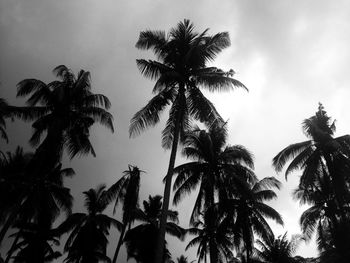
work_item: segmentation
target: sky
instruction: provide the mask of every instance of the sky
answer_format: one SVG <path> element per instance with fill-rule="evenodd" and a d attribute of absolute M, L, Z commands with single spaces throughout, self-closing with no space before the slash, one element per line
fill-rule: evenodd
<path fill-rule="evenodd" d="M 27 78 L 36 78 L 48 82 L 55 78 L 51 71 L 58 65 L 64 64 L 77 73 L 81 69 L 90 71 L 94 92 L 107 95 L 112 103 L 111 113 L 114 117 L 115 133 L 111 133 L 103 127 L 95 125 L 91 131 L 91 139 L 98 157 L 87 156 L 70 161 L 65 157 L 65 166 L 75 168 L 76 176 L 66 181 L 75 198 L 74 211 L 83 211 L 83 191 L 103 183 L 108 186 L 117 181 L 130 163 L 147 172 L 142 176 L 141 201 L 151 195 L 163 193 L 162 179 L 166 172 L 170 153 L 161 148 L 161 129 L 165 126 L 166 112 L 158 126 L 145 132 L 137 138 L 129 139 L 128 130 L 131 117 L 151 99 L 153 82 L 141 76 L 134 61 L 138 58 L 153 58 L 152 53 L 135 49 L 135 44 L 141 31 L 147 29 L 167 31 L 184 19 L 191 19 L 199 33 L 209 27 L 209 34 L 226 31 L 230 34 L 231 46 L 222 52 L 212 64 L 224 70 L 235 69 L 235 77 L 246 85 L 250 91 L 237 90 L 226 93 L 205 93 L 228 123 L 229 133 L 229 144 L 241 144 L 255 154 L 255 171 L 258 177 L 275 176 L 283 182 L 283 187 L 271 205 L 281 213 L 285 223 L 284 227 L 272 225 L 277 236 L 287 231 L 289 235 L 300 233 L 298 220 L 305 207 L 300 207 L 290 194 L 298 182 L 298 172 L 291 175 L 286 182 L 283 173 L 277 175 L 271 165 L 272 158 L 287 145 L 307 139 L 301 129 L 302 121 L 316 113 L 319 101 L 323 104 L 328 114 L 337 120 L 337 136 L 350 133 L 350 117 L 348 111 L 350 54 L 350 2 L 345 0 L 330 1 L 320 0 L 272 0 L 268 1 L 250 0 L 195 0 L 191 1 L 147 0 L 126 1 L 122 0 L 60 0 L 0 0 L 0 95 L 13 105 L 23 105 L 23 99 L 16 99 L 16 83 Z M 17 145 L 22 145 L 29 150 L 28 140 L 31 132 L 30 124 L 19 121 L 7 124 L 11 144 L 0 144 L 2 149 L 11 150 Z M 188 198 L 172 209 L 180 211 L 180 225 L 188 228 L 188 218 L 193 206 L 193 198 Z M 169 248 L 174 258 L 185 253 L 189 259 L 196 259 L 195 250 L 184 252 L 185 243 L 170 239 Z M 317 255 L 316 246 L 312 243 L 301 245 L 297 253 L 305 257 Z M 117 232 L 112 232 L 110 256 L 114 250 L 118 236 Z M 125 262 L 125 250 L 118 261 Z M 187 161 L 179 156 L 177 165 Z"/>

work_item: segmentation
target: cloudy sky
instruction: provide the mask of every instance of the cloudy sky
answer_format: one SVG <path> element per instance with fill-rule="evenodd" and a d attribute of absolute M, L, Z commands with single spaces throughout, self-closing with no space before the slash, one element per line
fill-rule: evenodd
<path fill-rule="evenodd" d="M 152 82 L 143 78 L 138 71 L 135 62 L 135 58 L 152 58 L 152 54 L 135 48 L 139 32 L 146 29 L 157 29 L 168 30 L 185 18 L 191 19 L 199 32 L 209 27 L 212 34 L 223 31 L 230 32 L 232 45 L 223 52 L 213 64 L 225 70 L 234 69 L 237 73 L 236 77 L 249 88 L 249 93 L 238 90 L 224 94 L 207 94 L 223 117 L 229 121 L 229 144 L 243 144 L 255 154 L 256 172 L 259 177 L 276 176 L 285 184 L 279 195 L 279 199 L 271 204 L 284 216 L 285 228 L 273 226 L 277 235 L 286 231 L 290 234 L 299 233 L 298 219 L 303 210 L 290 196 L 298 181 L 298 173 L 291 176 L 286 183 L 282 174 L 276 175 L 271 166 L 271 159 L 282 149 L 292 143 L 305 140 L 301 127 L 302 120 L 314 114 L 320 101 L 331 116 L 337 119 L 337 136 L 350 132 L 350 119 L 348 108 L 350 75 L 348 71 L 350 67 L 350 2 L 345 0 L 332 1 L 308 0 L 303 1 L 285 0 L 255 1 L 251 0 L 229 1 L 223 0 L 217 1 L 209 0 L 195 1 L 135 0 L 131 1 L 113 0 L 0 0 L 0 53 L 0 97 L 4 97 L 12 104 L 20 105 L 24 102 L 15 98 L 17 82 L 26 78 L 37 78 L 47 82 L 55 79 L 50 70 L 62 63 L 77 72 L 81 69 L 91 71 L 94 92 L 106 94 L 113 103 L 112 110 L 115 120 L 116 132 L 112 134 L 104 128 L 96 126 L 91 131 L 97 157 L 86 157 L 65 163 L 76 170 L 77 175 L 68 181 L 76 200 L 75 211 L 82 210 L 82 197 L 81 192 L 102 183 L 110 185 L 118 179 L 130 163 L 147 172 L 142 178 L 141 200 L 152 194 L 160 194 L 164 191 L 161 179 L 165 174 L 170 153 L 161 148 L 161 131 L 166 115 L 158 126 L 133 139 L 128 138 L 128 128 L 131 116 L 151 99 Z M 9 125 L 11 145 L 0 145 L 6 149 L 13 149 L 16 144 L 23 145 L 28 149 L 29 124 L 16 122 Z M 193 204 L 189 198 L 176 207 L 181 213 L 181 225 L 186 227 Z M 314 257 L 317 253 L 314 244 L 300 246 L 297 254 Z M 183 253 L 186 244 L 171 240 L 170 249 L 175 258 Z M 186 253 L 190 259 L 195 259 L 195 250 Z M 124 262 L 125 253 L 118 262 Z M 185 160 L 179 158 L 177 164 Z"/>

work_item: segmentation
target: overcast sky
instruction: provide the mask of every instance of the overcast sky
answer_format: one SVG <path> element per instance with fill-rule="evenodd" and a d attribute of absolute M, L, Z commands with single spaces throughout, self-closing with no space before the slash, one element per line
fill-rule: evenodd
<path fill-rule="evenodd" d="M 225 31 L 230 33 L 232 45 L 223 52 L 212 64 L 225 70 L 233 69 L 237 72 L 236 77 L 248 87 L 249 93 L 237 90 L 229 93 L 207 94 L 223 117 L 229 121 L 229 144 L 243 144 L 255 154 L 257 177 L 275 176 L 283 182 L 284 188 L 278 193 L 279 199 L 271 204 L 284 216 L 285 228 L 273 226 L 276 234 L 288 233 L 293 234 L 300 232 L 298 220 L 303 210 L 291 196 L 291 191 L 297 186 L 298 174 L 291 175 L 286 183 L 283 174 L 276 175 L 271 166 L 271 159 L 287 145 L 306 139 L 301 130 L 301 122 L 315 113 L 319 102 L 323 103 L 329 115 L 337 120 L 337 135 L 350 133 L 350 119 L 348 101 L 350 97 L 348 86 L 350 82 L 350 1 L 310 1 L 280 0 L 260 1 L 243 0 L 239 1 L 211 0 L 194 1 L 136 0 L 129 1 L 113 0 L 0 0 L 0 53 L 0 97 L 4 97 L 12 104 L 21 105 L 23 101 L 15 99 L 17 82 L 26 78 L 37 78 L 48 82 L 54 80 L 52 69 L 62 63 L 77 72 L 81 69 L 91 71 L 94 92 L 108 95 L 112 103 L 111 111 L 115 119 L 116 132 L 112 134 L 104 128 L 96 125 L 92 130 L 91 138 L 97 154 L 96 158 L 84 157 L 65 164 L 75 168 L 77 175 L 68 181 L 76 200 L 74 211 L 82 210 L 82 192 L 101 183 L 110 185 L 118 179 L 130 163 L 147 172 L 142 178 L 141 201 L 151 194 L 163 194 L 161 179 L 165 174 L 170 153 L 161 149 L 161 129 L 164 125 L 165 115 L 162 123 L 133 140 L 128 138 L 128 128 L 132 115 L 147 103 L 151 96 L 152 82 L 143 78 L 136 67 L 135 58 L 152 58 L 152 54 L 135 48 L 139 32 L 146 29 L 159 29 L 167 31 L 185 18 L 190 19 L 199 31 L 210 28 L 209 34 Z M 13 149 L 16 144 L 23 145 L 28 149 L 29 124 L 16 122 L 8 126 L 11 144 L 0 146 L 6 149 Z M 189 215 L 193 204 L 189 198 L 176 207 L 181 215 L 181 225 L 187 228 Z M 188 255 L 190 260 L 196 258 L 194 250 L 184 253 L 185 242 L 172 241 L 169 246 L 174 258 L 183 253 Z M 304 256 L 315 256 L 317 252 L 314 244 L 301 246 L 297 253 Z M 124 253 L 118 262 L 124 262 Z M 113 243 L 110 251 L 116 249 Z M 177 164 L 185 160 L 179 158 Z"/>

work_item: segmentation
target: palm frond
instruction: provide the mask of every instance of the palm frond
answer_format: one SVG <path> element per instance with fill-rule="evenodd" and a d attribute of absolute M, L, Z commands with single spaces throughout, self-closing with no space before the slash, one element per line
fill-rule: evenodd
<path fill-rule="evenodd" d="M 218 112 L 217 111 L 214 105 L 207 99 L 205 97 L 199 89 L 195 87 L 192 87 L 188 92 L 188 107 L 190 115 L 194 117 L 194 119 L 204 123 L 208 126 L 210 126 L 214 123 L 218 121 L 218 120 L 223 123 L 224 122 L 222 118 Z"/>
<path fill-rule="evenodd" d="M 289 145 L 289 146 L 284 149 L 273 158 L 273 166 L 277 172 L 280 172 L 283 168 L 286 163 L 291 159 L 292 159 L 306 149 L 306 148 L 311 147 L 312 143 L 311 141 L 305 141 L 298 143 Z"/>
<path fill-rule="evenodd" d="M 165 91 L 160 93 L 151 99 L 146 106 L 136 113 L 131 120 L 131 123 L 129 128 L 129 132 L 130 138 L 140 134 L 144 129 L 155 126 L 159 121 L 159 115 L 165 108 L 168 105 L 172 102 L 173 98 L 173 90 L 168 90 L 170 91 Z"/>

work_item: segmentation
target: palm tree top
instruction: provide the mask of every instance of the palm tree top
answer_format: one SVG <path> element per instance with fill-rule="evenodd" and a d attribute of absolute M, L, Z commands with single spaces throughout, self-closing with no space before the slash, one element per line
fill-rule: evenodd
<path fill-rule="evenodd" d="M 318 110 L 315 114 L 315 115 L 303 121 L 303 130 L 306 136 L 313 139 L 313 140 L 318 141 L 323 138 L 331 138 L 336 130 L 335 121 L 331 122 L 331 117 L 328 116 L 326 110 L 325 112 L 324 107 L 320 102 L 319 105 Z"/>
<path fill-rule="evenodd" d="M 175 117 L 179 110 L 175 110 L 176 107 L 181 107 L 184 111 L 188 107 L 186 118 L 190 116 L 201 122 L 212 123 L 216 120 L 221 118 L 213 106 L 203 95 L 199 89 L 201 87 L 211 91 L 226 91 L 236 87 L 247 89 L 242 83 L 232 77 L 236 74 L 233 70 L 225 71 L 216 67 L 208 67 L 207 64 L 215 59 L 218 54 L 224 49 L 230 46 L 230 41 L 228 32 L 223 32 L 212 35 L 207 34 L 208 28 L 201 33 L 195 32 L 194 25 L 186 19 L 170 30 L 168 34 L 161 30 L 154 31 L 150 30 L 142 31 L 136 44 L 137 48 L 145 50 L 152 50 L 156 56 L 156 60 L 136 59 L 137 65 L 142 75 L 156 81 L 152 92 L 156 95 L 145 108 L 138 112 L 132 119 L 129 132 L 131 137 L 138 135 L 145 129 L 153 126 L 159 122 L 159 113 L 164 110 L 166 106 L 172 104 L 176 106 L 170 113 L 170 117 Z M 183 123 L 183 128 L 188 128 L 190 124 Z M 171 126 L 162 133 L 169 133 Z M 186 104 L 183 100 L 187 100 Z M 169 143 L 165 146 L 169 147 Z"/>
<path fill-rule="evenodd" d="M 33 126 L 34 132 L 29 142 L 34 146 L 40 143 L 42 135 L 46 132 L 51 135 L 56 134 L 56 143 L 61 144 L 66 147 L 71 158 L 78 154 L 85 154 L 90 152 L 95 155 L 93 148 L 89 140 L 89 128 L 96 122 L 105 126 L 113 132 L 113 117 L 108 111 L 112 105 L 109 100 L 105 95 L 92 93 L 90 72 L 82 70 L 76 75 L 70 69 L 63 65 L 59 65 L 52 72 L 59 78 L 47 84 L 40 80 L 36 79 L 27 79 L 20 81 L 17 85 L 17 97 L 29 97 L 26 102 L 27 107 L 12 107 L 15 116 L 27 121 L 34 120 Z"/>
<path fill-rule="evenodd" d="M 94 189 L 92 188 L 87 191 L 82 192 L 85 196 L 85 206 L 90 214 L 102 213 L 104 209 L 108 206 L 109 202 L 107 201 L 109 201 L 106 197 L 106 189 L 105 191 L 106 186 L 103 184 L 101 184 Z"/>

